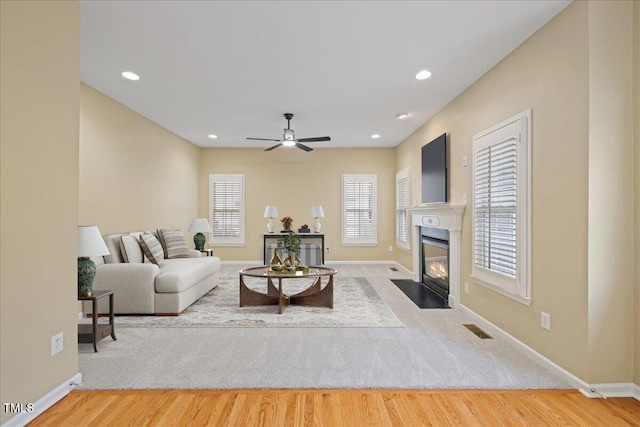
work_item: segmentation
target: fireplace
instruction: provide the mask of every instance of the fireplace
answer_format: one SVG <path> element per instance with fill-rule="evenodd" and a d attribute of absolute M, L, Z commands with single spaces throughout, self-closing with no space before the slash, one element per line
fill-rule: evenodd
<path fill-rule="evenodd" d="M 447 302 L 449 298 L 449 231 L 445 229 L 441 229 L 430 227 L 421 227 L 421 273 L 422 283 L 442 297 Z"/>
<path fill-rule="evenodd" d="M 411 207 L 406 210 L 411 213 L 412 229 L 411 244 L 413 259 L 413 281 L 422 282 L 422 266 L 423 260 L 421 227 L 429 227 L 448 231 L 448 241 L 449 248 L 448 253 L 448 280 L 449 290 L 448 303 L 450 307 L 457 307 L 460 302 L 460 266 L 461 244 L 462 217 L 465 209 L 465 205 L 440 204 Z"/>

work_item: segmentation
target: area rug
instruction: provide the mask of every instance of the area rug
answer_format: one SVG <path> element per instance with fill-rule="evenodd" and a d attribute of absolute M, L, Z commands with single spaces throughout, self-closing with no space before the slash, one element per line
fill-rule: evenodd
<path fill-rule="evenodd" d="M 154 327 L 161 328 L 179 328 L 236 327 L 301 327 L 316 328 L 320 327 L 333 328 L 375 327 L 377 328 L 404 327 L 386 304 L 381 299 L 368 281 L 361 277 L 334 277 L 334 308 L 313 307 L 290 305 L 282 314 L 278 314 L 278 306 L 265 306 L 239 307 L 239 277 L 225 277 L 220 279 L 219 286 L 200 299 L 178 316 L 165 317 L 157 316 L 119 316 L 115 318 L 116 328 Z M 292 294 L 303 290 L 312 283 L 304 279 L 285 281 L 285 293 Z M 265 292 L 266 280 L 257 278 L 246 278 L 247 287 Z"/>

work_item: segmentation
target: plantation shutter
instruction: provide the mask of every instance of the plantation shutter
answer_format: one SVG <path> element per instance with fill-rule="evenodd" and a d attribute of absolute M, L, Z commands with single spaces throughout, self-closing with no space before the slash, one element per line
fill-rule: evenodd
<path fill-rule="evenodd" d="M 529 213 L 530 193 L 529 171 L 530 154 L 531 110 L 526 111 L 474 136 L 473 141 L 473 253 L 472 274 L 474 281 L 527 305 L 531 304 L 530 259 L 530 217 Z"/>
<path fill-rule="evenodd" d="M 243 206 L 244 180 L 242 175 L 210 175 L 210 203 L 212 232 L 211 235 L 212 242 L 217 243 L 221 243 L 234 244 L 243 243 Z"/>
<path fill-rule="evenodd" d="M 408 220 L 407 216 L 408 198 L 408 168 L 396 174 L 396 244 L 400 246 L 408 248 Z"/>
<path fill-rule="evenodd" d="M 516 215 L 517 199 L 516 173 L 517 161 L 516 139 L 511 139 L 487 147 L 477 151 L 475 159 L 476 163 L 475 182 L 475 263 L 478 266 L 515 279 L 517 270 L 517 248 L 516 241 L 517 219 Z"/>
<path fill-rule="evenodd" d="M 343 175 L 343 244 L 376 244 L 376 175 Z"/>

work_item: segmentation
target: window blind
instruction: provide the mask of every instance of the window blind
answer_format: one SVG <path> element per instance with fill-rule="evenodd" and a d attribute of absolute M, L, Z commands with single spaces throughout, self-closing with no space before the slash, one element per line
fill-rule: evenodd
<path fill-rule="evenodd" d="M 348 175 L 343 177 L 343 243 L 361 244 L 376 243 L 376 185 L 375 176 Z"/>
<path fill-rule="evenodd" d="M 517 152 L 516 139 L 512 139 L 481 149 L 476 153 L 475 192 L 475 263 L 480 267 L 515 278 L 517 269 L 517 251 L 516 240 L 517 220 L 516 216 L 517 196 L 516 180 Z"/>
<path fill-rule="evenodd" d="M 239 182 L 214 182 L 212 186 L 213 212 L 213 233 L 214 237 L 240 237 L 240 200 L 241 190 Z"/>
<path fill-rule="evenodd" d="M 406 171 L 399 172 L 396 177 L 396 243 L 400 245 L 405 246 L 408 242 L 408 222 L 407 218 L 408 196 L 408 174 Z"/>
<path fill-rule="evenodd" d="M 243 243 L 243 225 L 244 220 L 243 216 L 244 182 L 242 175 L 211 174 L 210 177 L 210 216 L 212 228 L 211 238 L 213 243 L 219 243 L 236 244 Z"/>
<path fill-rule="evenodd" d="M 528 208 L 530 204 L 530 190 L 529 171 L 530 166 L 531 110 L 526 111 L 474 136 L 473 141 L 473 254 L 472 274 L 475 281 L 527 305 L 531 303 L 530 260 L 530 217 Z"/>

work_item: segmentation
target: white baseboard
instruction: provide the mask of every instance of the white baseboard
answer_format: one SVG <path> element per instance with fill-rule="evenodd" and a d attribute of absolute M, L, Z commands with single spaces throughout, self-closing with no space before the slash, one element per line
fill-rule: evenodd
<path fill-rule="evenodd" d="M 395 266 L 400 270 L 409 275 L 413 278 L 414 277 L 414 273 L 413 271 L 408 269 L 399 263 L 395 261 L 394 262 Z"/>
<path fill-rule="evenodd" d="M 78 373 L 73 376 L 49 392 L 44 396 L 36 401 L 33 406 L 33 412 L 23 412 L 18 414 L 4 423 L 3 423 L 1 427 L 21 427 L 32 421 L 45 411 L 72 391 L 76 385 L 82 383 L 82 377 L 81 373 Z"/>
<path fill-rule="evenodd" d="M 541 362 L 557 372 L 564 377 L 566 381 L 580 391 L 585 396 L 591 398 L 626 397 L 633 397 L 640 400 L 640 386 L 632 383 L 613 383 L 589 384 L 560 366 L 489 321 L 462 304 L 458 305 L 468 313 L 477 318 L 482 322 L 503 335 L 526 350 L 533 356 Z"/>

